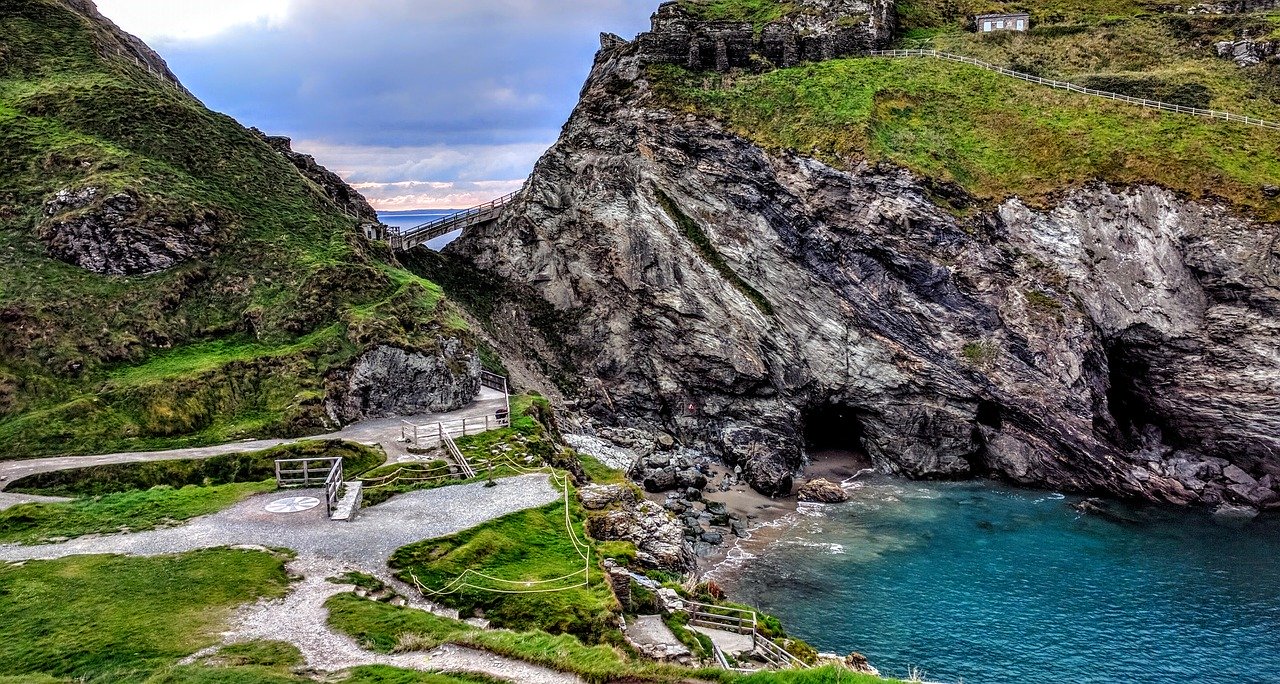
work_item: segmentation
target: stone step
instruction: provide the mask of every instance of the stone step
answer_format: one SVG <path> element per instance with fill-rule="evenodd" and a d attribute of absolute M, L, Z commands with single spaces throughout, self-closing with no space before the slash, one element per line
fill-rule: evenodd
<path fill-rule="evenodd" d="M 359 481 L 351 481 L 344 484 L 345 492 L 343 496 L 336 505 L 330 520 L 339 521 L 353 521 L 357 516 L 362 498 L 363 483 Z"/>

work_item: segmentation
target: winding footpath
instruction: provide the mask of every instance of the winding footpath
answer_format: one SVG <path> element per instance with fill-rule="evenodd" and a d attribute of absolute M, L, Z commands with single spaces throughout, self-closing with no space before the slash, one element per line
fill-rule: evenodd
<path fill-rule="evenodd" d="M 309 440 L 337 439 L 365 444 L 378 444 L 386 451 L 389 463 L 417 460 L 399 440 L 402 417 L 371 420 L 353 424 L 333 433 L 303 438 L 248 440 L 212 446 L 145 452 L 129 452 L 84 456 L 64 456 L 24 460 L 0 461 L 0 510 L 24 503 L 35 502 L 62 502 L 68 499 L 17 494 L 2 491 L 10 484 L 29 475 L 95 466 L 172 460 L 201 459 L 230 454 L 257 451 Z M 483 387 L 480 396 L 465 408 L 452 412 L 411 416 L 402 419 L 420 425 L 493 415 L 496 410 L 505 406 L 506 400 L 502 393 Z"/>
<path fill-rule="evenodd" d="M 356 588 L 328 580 L 355 571 L 375 576 L 409 600 L 408 606 L 456 618 L 457 614 L 415 597 L 419 594 L 393 576 L 386 565 L 397 548 L 423 540 L 453 534 L 515 512 L 556 502 L 562 494 L 542 474 L 500 479 L 494 488 L 475 483 L 407 493 L 365 510 L 353 522 L 330 522 L 321 507 L 292 514 L 269 513 L 265 506 L 283 495 L 278 492 L 252 497 L 218 513 L 193 520 L 181 526 L 142 532 L 85 537 L 57 544 L 0 546 L 0 562 L 57 559 L 75 555 L 108 554 L 155 556 L 219 547 L 258 549 L 289 548 L 297 554 L 287 567 L 298 578 L 287 596 L 242 607 L 231 620 L 228 631 L 222 634 L 223 644 L 263 639 L 290 642 L 300 650 L 310 668 L 331 672 L 364 665 L 379 664 L 424 671 L 458 671 L 484 674 L 514 682 L 534 684 L 582 684 L 578 677 L 533 664 L 459 646 L 445 645 L 424 653 L 378 654 L 328 627 L 326 601 L 333 596 Z M 28 475 L 101 465 L 204 458 L 260 450 L 310 439 L 338 439 L 382 446 L 392 463 L 417 460 L 400 441 L 400 417 L 361 422 L 327 435 L 297 439 L 252 440 L 214 446 L 163 451 L 49 458 L 0 462 L 0 489 Z M 417 425 L 490 415 L 507 401 L 501 393 L 485 389 L 478 401 L 459 411 L 406 418 Z M 28 502 L 57 502 L 65 499 L 0 492 L 0 509 Z M 186 658 L 192 663 L 218 649 L 214 647 Z M 318 495 L 318 490 L 289 491 L 292 496 Z"/>
<path fill-rule="evenodd" d="M 406 597 L 417 594 L 390 575 L 386 562 L 397 549 L 408 544 L 461 531 L 508 514 L 558 501 L 562 495 L 542 473 L 498 480 L 497 486 L 487 488 L 484 483 L 464 484 L 402 494 L 382 504 L 366 509 L 354 522 L 330 522 L 321 507 L 293 514 L 268 513 L 265 506 L 281 496 L 279 492 L 252 497 L 219 513 L 195 519 L 186 525 L 144 532 L 86 537 L 56 544 L 0 546 L 0 561 L 46 560 L 86 554 L 163 555 L 216 547 L 261 549 L 289 548 L 298 555 L 287 567 L 300 578 L 284 598 L 264 601 L 239 609 L 223 639 L 224 643 L 263 639 L 285 641 L 298 647 L 310 667 L 326 671 L 337 671 L 361 665 L 382 664 L 425 671 L 466 671 L 532 684 L 580 684 L 580 678 L 529 663 L 456 646 L 443 646 L 426 653 L 377 654 L 328 627 L 325 603 L 332 595 L 354 590 L 353 586 L 333 583 L 327 580 L 355 570 L 378 577 Z M 410 599 L 411 607 L 457 617 L 423 601 Z M 303 489 L 289 494 L 306 495 L 313 492 Z M 208 653 L 201 652 L 187 659 L 191 662 Z"/>

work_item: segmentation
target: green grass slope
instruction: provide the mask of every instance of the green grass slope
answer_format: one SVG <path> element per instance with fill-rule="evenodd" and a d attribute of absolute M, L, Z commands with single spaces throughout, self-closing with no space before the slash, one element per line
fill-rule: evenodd
<path fill-rule="evenodd" d="M 0 626 L 7 637 L 0 644 L 0 672 L 10 675 L 33 676 L 41 675 L 92 682 L 135 682 L 187 655 L 218 642 L 218 633 L 234 608 L 262 597 L 280 597 L 289 585 L 282 559 L 272 554 L 250 551 L 215 549 L 174 556 L 131 558 L 111 556 L 83 556 L 54 561 L 39 561 L 0 568 Z"/>
<path fill-rule="evenodd" d="M 842 167 L 864 161 L 899 164 L 925 177 L 957 184 L 988 203 L 1019 195 L 1034 203 L 1048 202 L 1065 190 L 1093 180 L 1122 184 L 1154 183 L 1196 198 L 1221 199 L 1264 220 L 1280 220 L 1280 199 L 1268 194 L 1266 187 L 1280 185 L 1280 131 L 1154 111 L 1018 81 L 970 66 L 923 58 L 893 59 L 870 58 L 838 60 L 756 75 L 702 75 L 671 67 L 651 67 L 649 75 L 660 106 L 711 116 L 766 148 L 800 150 Z M 1162 4 L 1104 1 L 1041 0 L 1016 4 L 911 0 L 899 4 L 901 47 L 922 47 L 967 55 L 1031 73 L 1127 94 L 1225 110 L 1280 122 L 1280 68 L 1265 64 L 1245 69 L 1215 55 L 1214 42 L 1280 25 L 1280 12 L 1208 17 L 1176 14 Z M 1024 34 L 977 35 L 966 28 L 973 13 L 1018 8 L 1032 11 L 1034 30 Z"/>
<path fill-rule="evenodd" d="M 113 55 L 119 37 L 60 0 L 0 0 L 0 195 L 0 458 L 189 445 L 241 437 L 306 433 L 321 428 L 323 377 L 373 343 L 392 342 L 429 351 L 441 335 L 463 334 L 437 286 L 389 265 L 389 254 L 360 237 L 355 223 L 256 135 L 225 116 L 210 111 L 177 88 Z M 212 251 L 154 276 L 101 276 L 52 258 L 38 237 L 46 202 L 61 190 L 86 187 L 135 194 L 145 213 L 175 220 L 205 219 L 217 226 Z"/>

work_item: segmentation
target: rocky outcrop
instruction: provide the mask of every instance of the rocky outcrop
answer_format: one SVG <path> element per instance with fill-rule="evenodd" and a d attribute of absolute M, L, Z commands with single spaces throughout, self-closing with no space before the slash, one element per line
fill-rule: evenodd
<path fill-rule="evenodd" d="M 381 225 L 377 213 L 362 195 L 343 180 L 340 176 L 318 163 L 313 156 L 297 152 L 292 149 L 292 140 L 284 136 L 270 136 L 255 128 L 249 129 L 258 136 L 292 164 L 342 210 L 349 215 L 365 223 Z"/>
<path fill-rule="evenodd" d="M 848 493 L 838 484 L 822 478 L 807 481 L 797 493 L 798 500 L 802 502 L 819 503 L 839 503 L 847 501 L 849 497 Z"/>
<path fill-rule="evenodd" d="M 707 473 L 702 469 L 688 455 L 659 452 L 646 455 L 636 460 L 628 474 L 649 492 L 658 493 L 680 488 L 702 489 L 708 484 Z"/>
<path fill-rule="evenodd" d="M 605 541 L 629 541 L 636 545 L 640 562 L 651 567 L 677 572 L 685 572 L 693 569 L 694 561 L 691 549 L 686 545 L 682 527 L 666 510 L 652 502 L 640 499 L 633 488 L 623 485 L 590 485 L 579 488 L 579 498 L 588 512 L 588 531 L 594 538 Z"/>
<path fill-rule="evenodd" d="M 881 470 L 915 477 L 958 478 L 991 473 L 1017 483 L 1209 507 L 1228 500 L 1273 508 L 1280 474 L 1280 360 L 1274 353 L 1280 318 L 1280 227 L 1250 220 L 1220 205 L 1187 201 L 1161 188 L 1094 185 L 1065 190 L 1052 207 L 1034 207 L 1016 199 L 985 209 L 952 186 L 924 181 L 899 168 L 853 163 L 840 169 L 794 152 L 768 153 L 711 121 L 655 107 L 634 48 L 604 50 L 560 140 L 539 162 L 523 194 L 497 224 L 467 232 L 449 251 L 492 276 L 530 291 L 557 312 L 554 341 L 569 364 L 552 372 L 586 379 L 572 388 L 576 407 L 602 422 L 661 431 L 740 465 L 755 488 L 772 495 L 790 488 L 789 474 L 803 466 L 805 440 L 865 451 Z M 531 318 L 511 324 L 537 329 Z"/>
<path fill-rule="evenodd" d="M 1184 8 L 1180 7 L 1173 7 L 1174 11 L 1184 12 L 1193 15 L 1220 15 L 1246 13 L 1280 8 L 1280 0 L 1229 0 L 1224 2 L 1212 2 L 1192 4 Z"/>
<path fill-rule="evenodd" d="M 109 192 L 103 188 L 90 186 L 81 188 L 61 190 L 44 204 L 45 220 L 38 225 L 37 234 L 52 257 L 92 272 L 109 275 L 145 275 L 167 270 L 185 261 L 208 253 L 213 249 L 218 228 L 217 216 L 211 211 L 182 211 L 160 206 L 148 206 L 132 191 Z"/>
<path fill-rule="evenodd" d="M 1219 57 L 1230 59 L 1241 67 L 1246 67 L 1256 65 L 1268 60 L 1280 59 L 1280 41 L 1270 40 L 1257 40 L 1245 38 L 1235 41 L 1225 41 L 1216 43 L 1215 47 Z"/>
<path fill-rule="evenodd" d="M 632 50 L 642 63 L 676 64 L 690 69 L 711 71 L 758 70 L 773 67 L 790 67 L 802 63 L 860 54 L 882 47 L 891 39 L 895 21 L 894 3 L 887 0 L 799 0 L 783 18 L 759 27 L 751 22 L 709 21 L 698 18 L 681 2 L 664 2 L 652 19 L 652 31 L 638 36 Z M 615 35 L 603 34 L 601 44 L 605 50 L 623 50 L 628 43 Z"/>
<path fill-rule="evenodd" d="M 474 348 L 457 338 L 440 338 L 438 351 L 430 354 L 385 345 L 372 348 L 359 357 L 350 368 L 331 374 L 326 380 L 326 409 L 330 418 L 340 424 L 375 418 L 445 412 L 460 409 L 475 399 L 480 391 L 481 361 Z"/>

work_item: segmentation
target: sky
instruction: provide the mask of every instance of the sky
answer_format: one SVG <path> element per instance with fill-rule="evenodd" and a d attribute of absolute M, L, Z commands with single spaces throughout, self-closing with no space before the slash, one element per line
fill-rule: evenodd
<path fill-rule="evenodd" d="M 181 0 L 96 0 L 101 12 L 160 52 L 185 85 L 209 107 L 271 134 L 291 136 L 296 150 L 311 154 L 360 190 L 380 211 L 474 206 L 519 188 L 539 156 L 553 143 L 574 105 L 599 45 L 599 32 L 612 32 L 629 38 L 646 29 L 659 0 Z"/>

